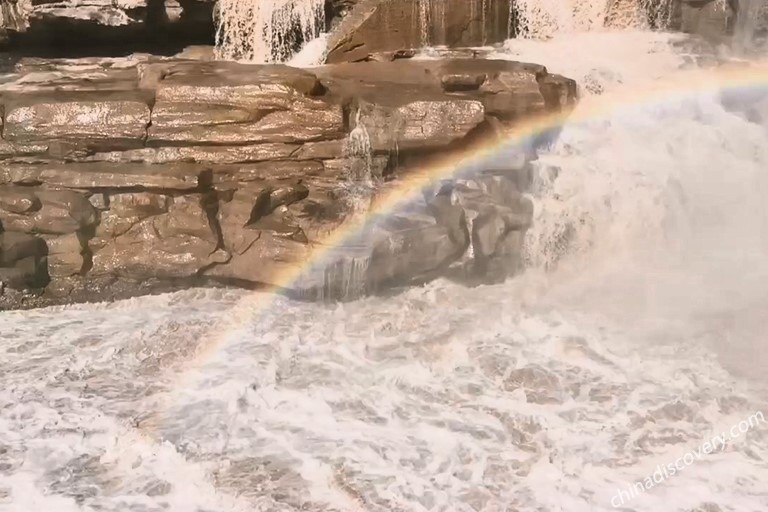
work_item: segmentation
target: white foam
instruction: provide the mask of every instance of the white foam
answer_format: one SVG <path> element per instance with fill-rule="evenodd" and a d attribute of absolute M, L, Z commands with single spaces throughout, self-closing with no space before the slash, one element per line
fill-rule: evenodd
<path fill-rule="evenodd" d="M 715 94 L 633 107 L 612 118 L 565 127 L 557 143 L 540 153 L 536 221 L 528 246 L 534 270 L 503 285 L 467 288 L 441 281 L 385 298 L 371 298 L 335 307 L 277 298 L 266 312 L 241 306 L 242 322 L 232 325 L 231 307 L 250 296 L 248 292 L 191 291 L 115 303 L 0 314 L 0 507 L 15 512 L 35 510 L 91 511 L 98 510 L 439 511 L 566 510 L 570 512 L 610 512 L 613 494 L 701 444 L 704 439 L 768 406 L 759 392 L 768 290 L 766 267 L 768 137 L 763 126 L 726 111 Z M 595 81 L 591 94 L 616 95 L 675 71 L 687 62 L 670 35 L 628 33 L 571 35 L 546 42 L 509 42 L 499 57 L 542 62 L 555 72 Z M 721 453 L 710 455 L 626 505 L 635 512 L 689 511 L 713 502 L 723 511 L 764 510 L 768 507 L 768 433 L 755 428 Z M 188 367 L 212 340 L 223 337 L 223 345 L 191 372 Z M 572 226 L 560 249 L 552 245 L 566 224 Z M 557 180 L 546 179 L 557 167 Z"/>
<path fill-rule="evenodd" d="M 260 63 L 281 62 L 288 60 L 294 53 L 296 42 L 305 45 L 318 37 L 324 27 L 325 13 L 323 0 L 222 0 L 217 3 L 216 14 L 217 31 L 216 35 L 218 56 L 223 59 L 242 60 Z M 297 35 L 301 41 L 296 41 Z"/>

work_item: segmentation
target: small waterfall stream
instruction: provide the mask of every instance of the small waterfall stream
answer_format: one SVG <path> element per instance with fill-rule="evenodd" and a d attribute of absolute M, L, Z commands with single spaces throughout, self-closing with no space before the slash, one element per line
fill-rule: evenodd
<path fill-rule="evenodd" d="M 300 50 L 302 45 L 318 37 L 325 24 L 325 0 L 219 0 L 216 12 L 216 22 L 217 28 L 216 39 L 219 58 L 265 63 L 286 61 L 294 54 Z"/>

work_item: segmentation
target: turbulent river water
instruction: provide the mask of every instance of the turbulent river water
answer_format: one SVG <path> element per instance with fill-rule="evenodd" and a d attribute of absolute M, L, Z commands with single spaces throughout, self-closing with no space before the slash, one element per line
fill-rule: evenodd
<path fill-rule="evenodd" d="M 711 454 L 700 454 L 703 442 L 768 408 L 765 391 L 768 339 L 768 124 L 766 95 L 679 94 L 650 103 L 633 101 L 630 91 L 699 65 L 682 36 L 627 31 L 564 35 L 545 42 L 510 40 L 498 57 L 536 62 L 579 81 L 584 95 L 579 110 L 610 94 L 628 103 L 613 116 L 566 126 L 555 143 L 540 151 L 533 192 L 537 217 L 527 241 L 528 272 L 504 284 L 469 288 L 445 282 L 339 305 L 311 304 L 276 297 L 267 308 L 243 308 L 244 291 L 196 290 L 111 303 L 0 313 L 0 510 L 10 512 L 139 511 L 143 512 L 312 511 L 588 512 L 614 510 L 637 511 L 755 512 L 768 510 L 768 423 L 756 421 Z M 628 487 L 696 449 L 701 457 L 648 490 L 630 497 Z"/>

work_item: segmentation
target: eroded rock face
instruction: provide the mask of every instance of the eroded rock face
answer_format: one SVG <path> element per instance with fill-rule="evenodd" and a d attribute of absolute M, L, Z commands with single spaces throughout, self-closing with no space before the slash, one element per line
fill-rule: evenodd
<path fill-rule="evenodd" d="M 256 69 L 252 66 L 224 63 L 171 66 L 157 88 L 156 102 L 152 114 L 152 126 L 149 131 L 149 145 L 182 144 L 236 145 L 273 142 L 296 143 L 343 137 L 343 113 L 341 107 L 314 97 L 322 91 L 317 78 L 309 72 L 283 66 L 261 66 Z"/>
<path fill-rule="evenodd" d="M 98 220 L 95 210 L 84 194 L 69 190 L 52 190 L 41 188 L 37 188 L 26 190 L 10 186 L 0 186 L 0 195 L 6 198 L 2 203 L 4 208 L 0 210 L 0 220 L 4 230 L 37 234 L 65 234 L 74 233 L 94 226 Z M 29 208 L 18 206 L 29 204 Z M 23 195 L 24 199 L 18 199 Z"/>
<path fill-rule="evenodd" d="M 162 167 L 162 172 L 158 172 L 161 168 L 148 165 L 133 164 L 56 162 L 44 164 L 10 164 L 5 169 L 7 180 L 11 183 L 22 185 L 27 184 L 40 184 L 77 189 L 130 188 L 159 188 L 179 190 L 191 190 L 199 188 L 201 183 L 210 180 L 211 169 L 204 165 L 188 163 L 172 162 Z"/>
<path fill-rule="evenodd" d="M 737 2 L 730 0 L 679 0 L 673 16 L 673 28 L 688 33 L 696 34 L 712 40 L 722 40 L 731 35 L 734 27 L 738 6 Z"/>
<path fill-rule="evenodd" d="M 106 274 L 137 279 L 148 276 L 163 278 L 185 278 L 194 276 L 207 266 L 229 260 L 225 251 L 217 251 L 218 237 L 203 206 L 204 198 L 199 194 L 172 197 L 148 194 L 129 194 L 115 196 L 110 202 L 110 209 L 103 214 L 104 220 L 96 231 L 96 236 L 88 243 L 93 255 L 93 266 L 90 272 L 97 276 Z"/>
<path fill-rule="evenodd" d="M 86 271 L 87 257 L 87 244 L 86 237 L 79 233 L 72 233 L 67 235 L 55 236 L 48 235 L 43 237 L 48 249 L 48 274 L 53 278 L 64 278 L 81 274 Z"/>
<path fill-rule="evenodd" d="M 98 149 L 104 147 L 114 147 L 127 148 L 141 146 L 149 123 L 149 106 L 133 94 L 96 94 L 90 93 L 86 96 L 76 94 L 70 97 L 61 94 L 39 97 L 35 95 L 19 97 L 15 102 L 12 98 L 7 102 L 3 138 L 9 143 L 22 145 L 45 144 L 68 144 L 89 149 Z"/>
<path fill-rule="evenodd" d="M 768 6 L 765 2 L 748 0 L 675 0 L 667 5 L 664 18 L 665 23 L 660 28 L 679 31 L 700 36 L 705 40 L 714 43 L 724 43 L 733 47 L 738 51 L 748 50 L 753 44 L 754 40 L 763 40 L 768 32 Z M 751 30 L 744 30 L 749 26 Z"/>
<path fill-rule="evenodd" d="M 371 54 L 385 51 L 428 46 L 480 46 L 502 41 L 510 37 L 510 0 L 442 0 L 438 1 L 406 0 L 393 1 L 381 0 L 360 0 L 350 10 L 346 18 L 339 24 L 331 35 L 327 59 L 329 63 L 362 61 L 368 59 Z"/>
<path fill-rule="evenodd" d="M 422 282 L 440 276 L 477 281 L 502 279 L 518 270 L 520 245 L 531 218 L 531 205 L 524 199 L 530 151 L 511 151 L 496 160 L 477 160 L 424 192 L 418 202 L 356 230 L 350 227 L 367 217 L 378 200 L 424 167 L 457 160 L 475 145 L 502 139 L 505 131 L 527 116 L 567 111 L 575 101 L 575 83 L 535 65 L 489 60 L 398 61 L 329 65 L 309 71 L 280 66 L 251 66 L 231 63 L 136 59 L 89 61 L 21 61 L 18 80 L 0 86 L 6 115 L 0 147 L 0 235 L 3 245 L 0 278 L 6 288 L 43 288 L 39 302 L 110 298 L 110 291 L 142 293 L 171 286 L 221 283 L 251 286 L 287 285 L 306 298 L 351 298 L 393 286 Z M 352 237 L 301 277 L 326 239 L 338 230 L 348 230 Z M 0 294 L 1 307 L 15 305 Z"/>
<path fill-rule="evenodd" d="M 23 233 L 3 232 L 0 236 L 0 281 L 3 285 L 18 288 L 44 286 L 48 283 L 47 264 L 46 260 L 47 248 L 44 240 L 39 237 Z"/>

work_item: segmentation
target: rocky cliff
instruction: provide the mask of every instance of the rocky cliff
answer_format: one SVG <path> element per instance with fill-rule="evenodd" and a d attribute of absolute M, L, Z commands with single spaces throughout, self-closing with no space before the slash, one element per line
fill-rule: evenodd
<path fill-rule="evenodd" d="M 328 44 L 328 62 L 337 62 L 365 60 L 370 54 L 406 48 L 417 48 L 425 46 L 440 46 L 457 47 L 480 46 L 504 41 L 512 36 L 511 2 L 507 0 L 405 0 L 394 2 L 387 0 L 358 0 L 354 7 L 331 33 Z"/>
<path fill-rule="evenodd" d="M 402 60 L 331 65 L 308 71 L 283 66 L 206 62 L 143 56 L 130 59 L 22 60 L 0 90 L 4 115 L 0 143 L 0 307 L 109 298 L 178 286 L 219 283 L 253 286 L 270 285 L 286 269 L 303 265 L 311 250 L 329 234 L 365 211 L 380 195 L 432 159 L 503 134 L 504 130 L 527 116 L 570 109 L 575 99 L 576 84 L 537 65 L 503 61 L 463 59 L 432 61 Z M 531 219 L 531 206 L 521 194 L 527 182 L 527 154 L 513 152 L 502 162 L 489 163 L 468 176 L 446 181 L 405 212 L 379 224 L 350 260 L 330 262 L 319 281 L 302 284 L 299 292 L 312 297 L 329 294 L 342 298 L 396 284 L 419 282 L 440 275 L 495 279 L 516 271 L 522 236 Z M 350 263 L 356 270 L 354 280 L 334 278 L 335 273 L 348 273 Z"/>
<path fill-rule="evenodd" d="M 66 57 L 127 55 L 138 51 L 172 56 L 188 45 L 214 44 L 215 13 L 220 4 L 213 0 L 0 0 L 0 37 L 13 52 L 31 56 Z M 520 34 L 520 20 L 537 12 L 534 2 L 525 2 L 525 14 L 521 2 L 510 0 L 325 0 L 324 21 L 316 28 L 328 31 L 328 62 L 365 60 L 372 54 L 430 45 L 455 47 L 478 46 L 497 43 Z M 755 17 L 746 6 L 761 0 L 605 0 L 604 24 L 610 26 L 643 25 L 658 29 L 679 30 L 717 40 L 729 37 L 738 25 L 739 13 L 746 17 Z M 275 37 L 292 46 L 279 52 L 293 52 L 304 36 L 296 29 Z M 302 11 L 281 14 L 280 8 L 271 3 L 274 16 L 286 18 L 280 24 L 290 24 Z M 232 14 L 236 26 L 254 21 L 240 18 L 254 15 L 246 9 Z M 764 32 L 768 25 L 768 8 L 760 13 L 759 29 Z M 285 1 L 286 5 L 301 5 L 303 0 Z"/>

